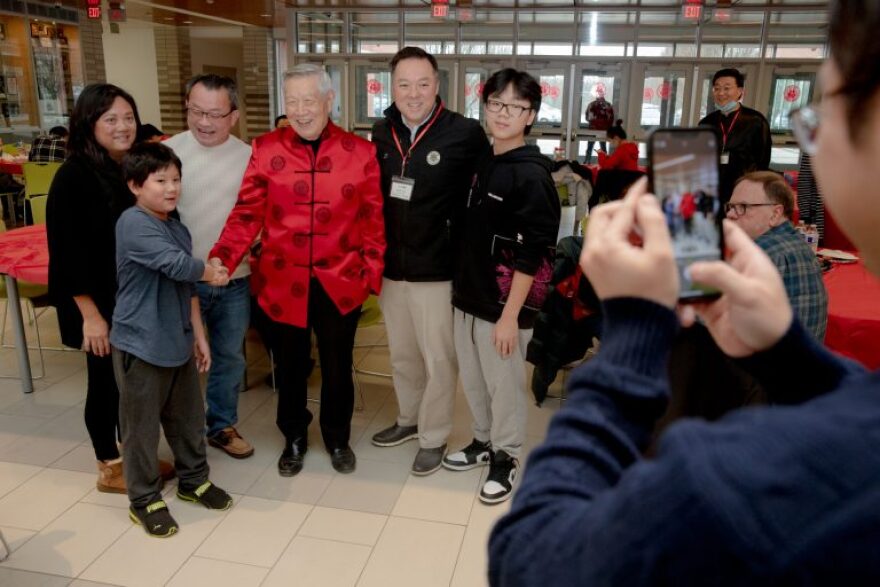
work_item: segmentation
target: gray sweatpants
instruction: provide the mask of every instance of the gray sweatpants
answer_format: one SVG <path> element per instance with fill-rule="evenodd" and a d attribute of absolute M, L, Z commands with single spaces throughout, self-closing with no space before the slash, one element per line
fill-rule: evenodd
<path fill-rule="evenodd" d="M 474 421 L 473 434 L 475 439 L 482 442 L 490 441 L 494 450 L 502 450 L 518 459 L 526 434 L 527 399 L 525 358 L 527 346 L 532 336 L 532 329 L 520 330 L 517 348 L 506 359 L 502 359 L 492 342 L 492 334 L 495 324 L 454 309 L 454 338 L 459 367 L 459 374 Z"/>
<path fill-rule="evenodd" d="M 160 423 L 174 456 L 174 462 L 180 487 L 197 488 L 208 479 L 209 469 L 207 462 L 204 432 L 205 426 L 205 412 L 195 360 L 192 356 L 187 363 L 178 367 L 160 367 L 147 362 L 130 353 L 113 348 L 114 371 L 120 394 L 119 417 L 123 446 L 123 468 L 130 502 L 135 507 L 143 507 L 161 498 L 161 484 L 157 454 Z"/>

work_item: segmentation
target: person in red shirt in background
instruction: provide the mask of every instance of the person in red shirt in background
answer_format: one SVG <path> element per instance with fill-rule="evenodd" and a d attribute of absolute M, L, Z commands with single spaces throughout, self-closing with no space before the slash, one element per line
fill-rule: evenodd
<path fill-rule="evenodd" d="M 634 171 L 639 171 L 638 163 L 639 155 L 638 146 L 634 143 L 627 140 L 627 134 L 622 125 L 622 120 L 618 119 L 614 125 L 607 130 L 607 136 L 614 149 L 611 155 L 606 154 L 603 150 L 597 150 L 599 165 L 600 169 L 616 169 Z"/>

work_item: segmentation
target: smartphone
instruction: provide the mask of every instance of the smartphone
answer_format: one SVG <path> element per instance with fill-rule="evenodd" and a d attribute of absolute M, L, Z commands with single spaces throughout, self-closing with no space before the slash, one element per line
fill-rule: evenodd
<path fill-rule="evenodd" d="M 652 132 L 648 139 L 649 177 L 651 191 L 659 198 L 671 236 L 681 284 L 680 302 L 702 301 L 717 298 L 721 292 L 690 280 L 687 268 L 692 262 L 719 260 L 723 258 L 722 206 L 719 197 L 720 153 L 720 141 L 715 129 L 702 127 L 698 128 L 661 128 Z"/>

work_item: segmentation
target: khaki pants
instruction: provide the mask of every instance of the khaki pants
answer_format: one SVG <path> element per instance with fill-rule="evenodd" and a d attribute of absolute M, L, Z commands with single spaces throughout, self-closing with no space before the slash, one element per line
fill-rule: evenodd
<path fill-rule="evenodd" d="M 444 445 L 451 431 L 458 370 L 453 339 L 451 293 L 451 282 L 412 282 L 384 279 L 379 301 L 384 317 L 388 339 L 394 386 L 400 411 L 397 423 L 401 426 L 418 426 L 420 447 L 425 448 L 437 448 Z"/>
<path fill-rule="evenodd" d="M 527 402 L 525 355 L 527 346 L 534 332 L 530 329 L 519 331 L 517 348 L 505 360 L 499 355 L 492 341 L 492 334 L 495 324 L 456 309 L 454 315 L 454 337 L 463 388 L 474 420 L 473 428 L 474 438 L 482 442 L 491 442 L 493 451 L 503 450 L 512 457 L 519 458 L 526 434 Z"/>

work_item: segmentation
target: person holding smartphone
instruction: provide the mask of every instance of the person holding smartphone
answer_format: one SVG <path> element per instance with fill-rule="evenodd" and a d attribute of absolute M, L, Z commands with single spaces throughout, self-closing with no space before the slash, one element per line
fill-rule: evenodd
<path fill-rule="evenodd" d="M 650 462 L 641 457 L 667 401 L 666 361 L 678 324 L 675 312 L 680 289 L 670 237 L 659 204 L 641 182 L 624 199 L 593 211 L 581 262 L 603 304 L 605 327 L 601 351 L 571 376 L 568 399 L 551 424 L 545 442 L 534 451 L 510 512 L 496 524 L 489 543 L 489 583 L 508 587 L 523 585 L 876 585 L 880 580 L 880 506 L 877 488 L 880 475 L 880 376 L 834 355 L 814 340 L 795 317 L 776 267 L 745 232 L 728 219 L 724 223 L 728 260 L 696 263 L 689 268 L 692 277 L 723 292 L 718 300 L 686 307 L 680 312 L 686 325 L 698 314 L 724 352 L 737 359 L 767 387 L 773 406 L 737 411 L 714 423 L 683 421 L 668 428 Z M 880 276 L 880 198 L 871 187 L 880 184 L 880 70 L 874 66 L 880 59 L 880 4 L 873 0 L 832 0 L 829 4 L 830 59 L 821 68 L 822 104 L 793 116 L 794 127 L 802 148 L 814 157 L 816 175 L 832 214 L 861 252 L 866 268 Z M 637 229 L 643 236 L 642 246 L 632 245 L 628 237 Z"/>

